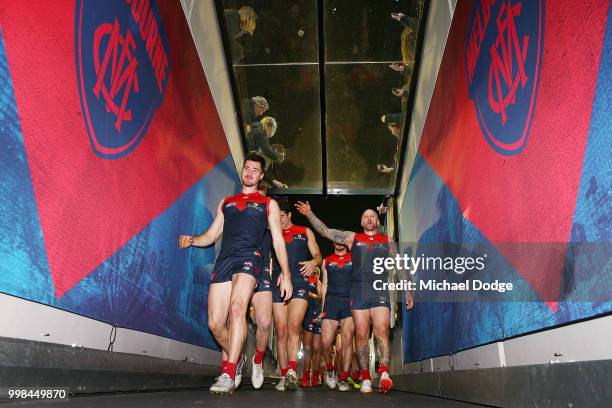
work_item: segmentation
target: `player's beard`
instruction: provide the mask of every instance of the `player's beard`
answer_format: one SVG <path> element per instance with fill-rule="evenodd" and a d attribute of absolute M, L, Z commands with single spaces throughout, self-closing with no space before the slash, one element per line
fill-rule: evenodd
<path fill-rule="evenodd" d="M 364 229 L 367 231 L 376 231 L 377 229 L 376 224 L 374 223 L 366 223 Z"/>
<path fill-rule="evenodd" d="M 248 178 L 246 176 L 242 178 L 242 183 L 244 187 L 252 187 L 257 186 L 258 182 L 259 182 L 258 180 L 254 178 L 253 180 L 248 180 Z"/>

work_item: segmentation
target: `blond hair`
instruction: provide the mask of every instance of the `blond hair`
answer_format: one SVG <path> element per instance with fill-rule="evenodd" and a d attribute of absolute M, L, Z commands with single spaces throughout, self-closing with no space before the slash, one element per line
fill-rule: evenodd
<path fill-rule="evenodd" d="M 253 8 L 247 6 L 243 6 L 239 8 L 240 24 L 243 31 L 247 32 L 248 34 L 253 35 L 256 28 L 257 15 Z"/>
<path fill-rule="evenodd" d="M 260 121 L 264 128 L 271 128 L 272 130 L 272 134 L 273 136 L 276 132 L 277 128 L 277 124 L 276 120 L 273 117 L 267 116 L 263 118 Z"/>

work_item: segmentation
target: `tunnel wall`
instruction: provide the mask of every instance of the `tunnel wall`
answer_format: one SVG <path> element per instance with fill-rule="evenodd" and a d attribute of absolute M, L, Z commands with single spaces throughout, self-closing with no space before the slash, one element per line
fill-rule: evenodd
<path fill-rule="evenodd" d="M 610 184 L 610 90 L 612 86 L 612 24 L 609 1 L 498 2 L 492 7 L 479 54 L 471 47 L 481 31 L 472 32 L 476 15 L 484 21 L 486 2 L 457 2 L 432 2 L 430 11 L 411 127 L 406 179 L 400 199 L 400 240 L 413 246 L 415 255 L 432 243 L 452 243 L 454 248 L 476 244 L 501 266 L 491 275 L 479 277 L 515 282 L 520 294 L 518 302 L 490 301 L 483 295 L 470 302 L 418 302 L 413 311 L 404 315 L 404 361 L 422 365 L 416 371 L 454 370 L 460 366 L 451 356 L 466 349 L 473 367 L 491 360 L 491 367 L 505 366 L 504 345 L 499 341 L 603 315 L 612 311 L 610 280 L 609 244 L 612 239 Z M 570 336 L 544 332 L 511 341 L 530 356 L 522 359 L 513 354 L 519 364 L 567 361 L 572 357 L 553 357 L 551 346 L 569 349 L 569 343 L 590 340 L 597 358 L 611 358 L 601 347 L 602 338 L 589 336 L 580 322 Z M 500 81 L 503 101 L 496 89 L 488 93 L 503 65 L 509 78 L 518 79 L 520 59 L 493 60 L 492 47 L 502 41 L 498 31 L 509 29 L 507 14 L 500 13 L 502 7 L 512 4 L 512 11 L 520 40 L 521 50 L 527 77 L 525 84 Z M 507 250 L 503 243 L 532 243 L 552 255 L 527 263 Z M 605 336 L 609 331 L 608 319 L 595 319 L 593 328 Z M 445 277 L 458 282 L 475 276 L 451 274 Z M 445 49 L 436 46 L 445 35 L 450 23 Z M 470 65 L 474 56 L 476 62 L 473 74 Z M 501 119 L 501 104 L 507 116 Z M 594 358 L 588 353 L 580 359 Z"/>
<path fill-rule="evenodd" d="M 226 62 L 219 24 L 216 15 L 214 0 L 180 0 L 203 68 L 223 127 L 236 168 L 241 170 L 244 159 L 244 152 L 238 123 L 237 114 L 232 93 L 228 68 Z"/>
<path fill-rule="evenodd" d="M 209 228 L 221 198 L 239 191 L 239 180 L 223 126 L 236 126 L 235 111 L 227 106 L 232 97 L 227 78 L 217 24 L 211 2 L 198 2 L 196 28 L 207 25 L 211 43 L 200 37 L 197 51 L 179 1 L 98 1 L 80 1 L 36 3 L 3 2 L 0 18 L 0 127 L 2 136 L 0 190 L 0 301 L 3 307 L 1 336 L 112 350 L 121 351 L 181 360 L 197 354 L 199 362 L 215 356 L 196 351 L 200 347 L 217 349 L 207 327 L 207 288 L 216 248 L 178 250 L 177 237 L 180 233 L 197 234 Z M 213 81 L 210 87 L 202 67 L 206 68 Z M 239 147 L 233 131 L 232 144 Z M 200 12 L 208 5 L 211 13 Z M 217 78 L 225 74 L 225 83 Z"/>

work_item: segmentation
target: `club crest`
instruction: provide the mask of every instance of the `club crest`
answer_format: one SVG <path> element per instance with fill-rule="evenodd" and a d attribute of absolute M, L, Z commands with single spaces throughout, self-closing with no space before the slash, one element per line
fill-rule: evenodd
<path fill-rule="evenodd" d="M 83 116 L 92 147 L 96 155 L 106 159 L 117 159 L 133 151 L 146 134 L 155 113 L 163 101 L 170 69 L 170 62 L 168 58 L 169 42 L 154 0 L 76 0 L 75 33 L 76 69 Z"/>
<path fill-rule="evenodd" d="M 520 153 L 526 145 L 531 123 L 535 109 L 543 51 L 544 31 L 544 0 L 482 0 L 476 2 L 470 16 L 465 58 L 467 79 L 469 91 L 483 135 L 491 147 L 497 152 L 504 155 L 514 155 Z"/>

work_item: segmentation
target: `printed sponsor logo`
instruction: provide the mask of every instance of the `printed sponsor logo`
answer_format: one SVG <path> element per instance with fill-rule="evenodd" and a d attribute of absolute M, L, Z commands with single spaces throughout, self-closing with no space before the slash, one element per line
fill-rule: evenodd
<path fill-rule="evenodd" d="M 248 202 L 247 207 L 255 209 L 263 214 L 264 210 L 263 206 L 257 203 Z"/>

